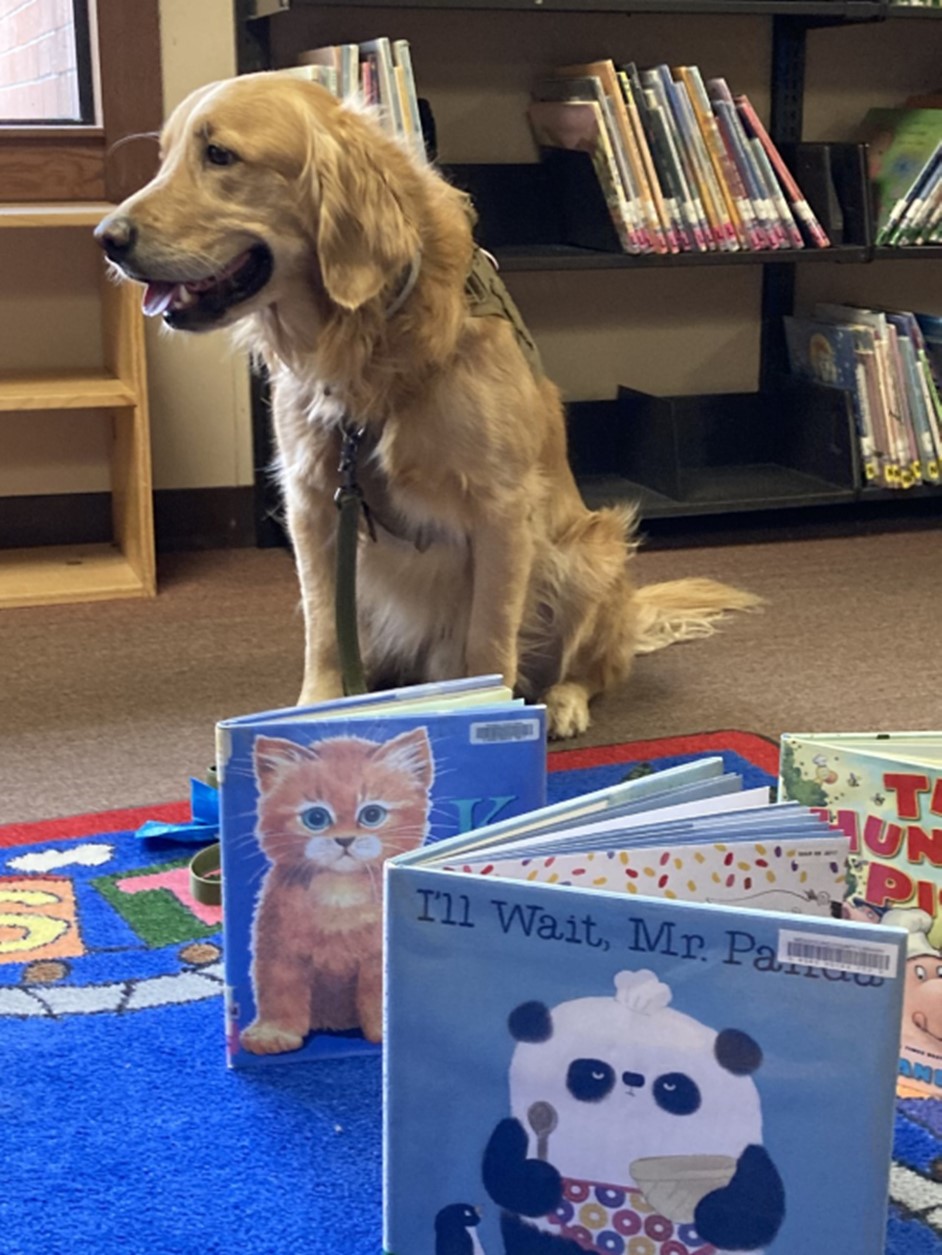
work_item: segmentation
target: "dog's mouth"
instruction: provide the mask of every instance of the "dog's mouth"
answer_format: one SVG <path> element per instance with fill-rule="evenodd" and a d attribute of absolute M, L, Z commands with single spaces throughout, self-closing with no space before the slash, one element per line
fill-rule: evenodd
<path fill-rule="evenodd" d="M 145 315 L 152 317 L 163 316 L 166 325 L 178 330 L 191 330 L 215 324 L 233 307 L 246 301 L 259 292 L 270 280 L 273 269 L 273 259 L 269 247 L 260 243 L 241 253 L 217 273 L 197 279 L 176 281 L 156 280 L 143 280 L 146 285 L 141 304 Z"/>

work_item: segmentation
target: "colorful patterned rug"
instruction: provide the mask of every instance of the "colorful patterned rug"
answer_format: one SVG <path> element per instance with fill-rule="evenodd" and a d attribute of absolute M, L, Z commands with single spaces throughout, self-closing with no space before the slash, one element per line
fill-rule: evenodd
<path fill-rule="evenodd" d="M 4 1255 L 93 1255 L 119 1248 L 132 1255 L 231 1255 L 244 1250 L 270 1255 L 301 1249 L 308 1255 L 367 1255 L 380 1249 L 380 1067 L 376 1058 L 339 1060 L 319 1066 L 280 1065 L 249 1075 L 225 1071 L 223 1060 L 219 910 L 192 901 L 180 847 L 140 842 L 132 834 L 144 819 L 184 820 L 190 805 L 183 803 L 0 828 L 0 1127 L 3 1131 L 0 1249 Z M 750 733 L 714 733 L 551 754 L 550 799 L 556 801 L 614 783 L 634 771 L 662 768 L 709 753 L 722 753 L 728 769 L 742 771 L 749 786 L 773 781 L 777 746 Z M 942 1100 L 908 1100 L 899 1106 L 887 1255 L 942 1255 Z"/>

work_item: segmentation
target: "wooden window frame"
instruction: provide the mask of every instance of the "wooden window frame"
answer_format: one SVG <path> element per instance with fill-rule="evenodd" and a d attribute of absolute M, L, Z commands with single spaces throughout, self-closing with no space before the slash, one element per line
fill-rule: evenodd
<path fill-rule="evenodd" d="M 145 183 L 157 169 L 157 144 L 145 139 L 113 147 L 125 137 L 159 130 L 162 121 L 163 103 L 158 0 L 93 0 L 89 17 L 93 27 L 93 46 L 97 46 L 100 93 L 100 125 L 36 126 L 0 125 L 0 195 L 5 202 L 32 202 L 119 201 Z"/>

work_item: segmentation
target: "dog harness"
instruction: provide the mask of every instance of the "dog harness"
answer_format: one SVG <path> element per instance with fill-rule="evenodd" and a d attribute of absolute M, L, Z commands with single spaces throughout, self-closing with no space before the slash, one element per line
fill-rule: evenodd
<path fill-rule="evenodd" d="M 374 517 L 358 479 L 358 459 L 367 434 L 366 428 L 355 424 L 348 414 L 342 424 L 341 454 L 338 469 L 340 480 L 334 499 L 339 511 L 337 536 L 335 623 L 341 672 L 345 696 L 365 694 L 367 687 L 359 646 L 356 600 L 356 572 L 360 517 L 362 513 L 371 541 L 377 541 L 376 522 L 396 536 L 394 528 Z M 538 349 L 499 273 L 495 259 L 479 246 L 475 246 L 464 289 L 471 317 L 501 317 L 510 323 L 522 353 L 535 377 L 542 378 L 543 370 Z M 387 316 L 401 308 L 414 286 L 418 275 L 418 266 L 414 261 L 403 287 L 387 312 Z"/>

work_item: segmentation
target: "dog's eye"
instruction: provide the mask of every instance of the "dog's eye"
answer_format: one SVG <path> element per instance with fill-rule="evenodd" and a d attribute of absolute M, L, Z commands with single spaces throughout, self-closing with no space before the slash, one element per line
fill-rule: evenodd
<path fill-rule="evenodd" d="M 205 159 L 210 164 L 218 166 L 228 166 L 237 162 L 238 158 L 236 154 L 230 150 L 222 146 L 215 144 L 208 144 L 205 150 Z"/>

